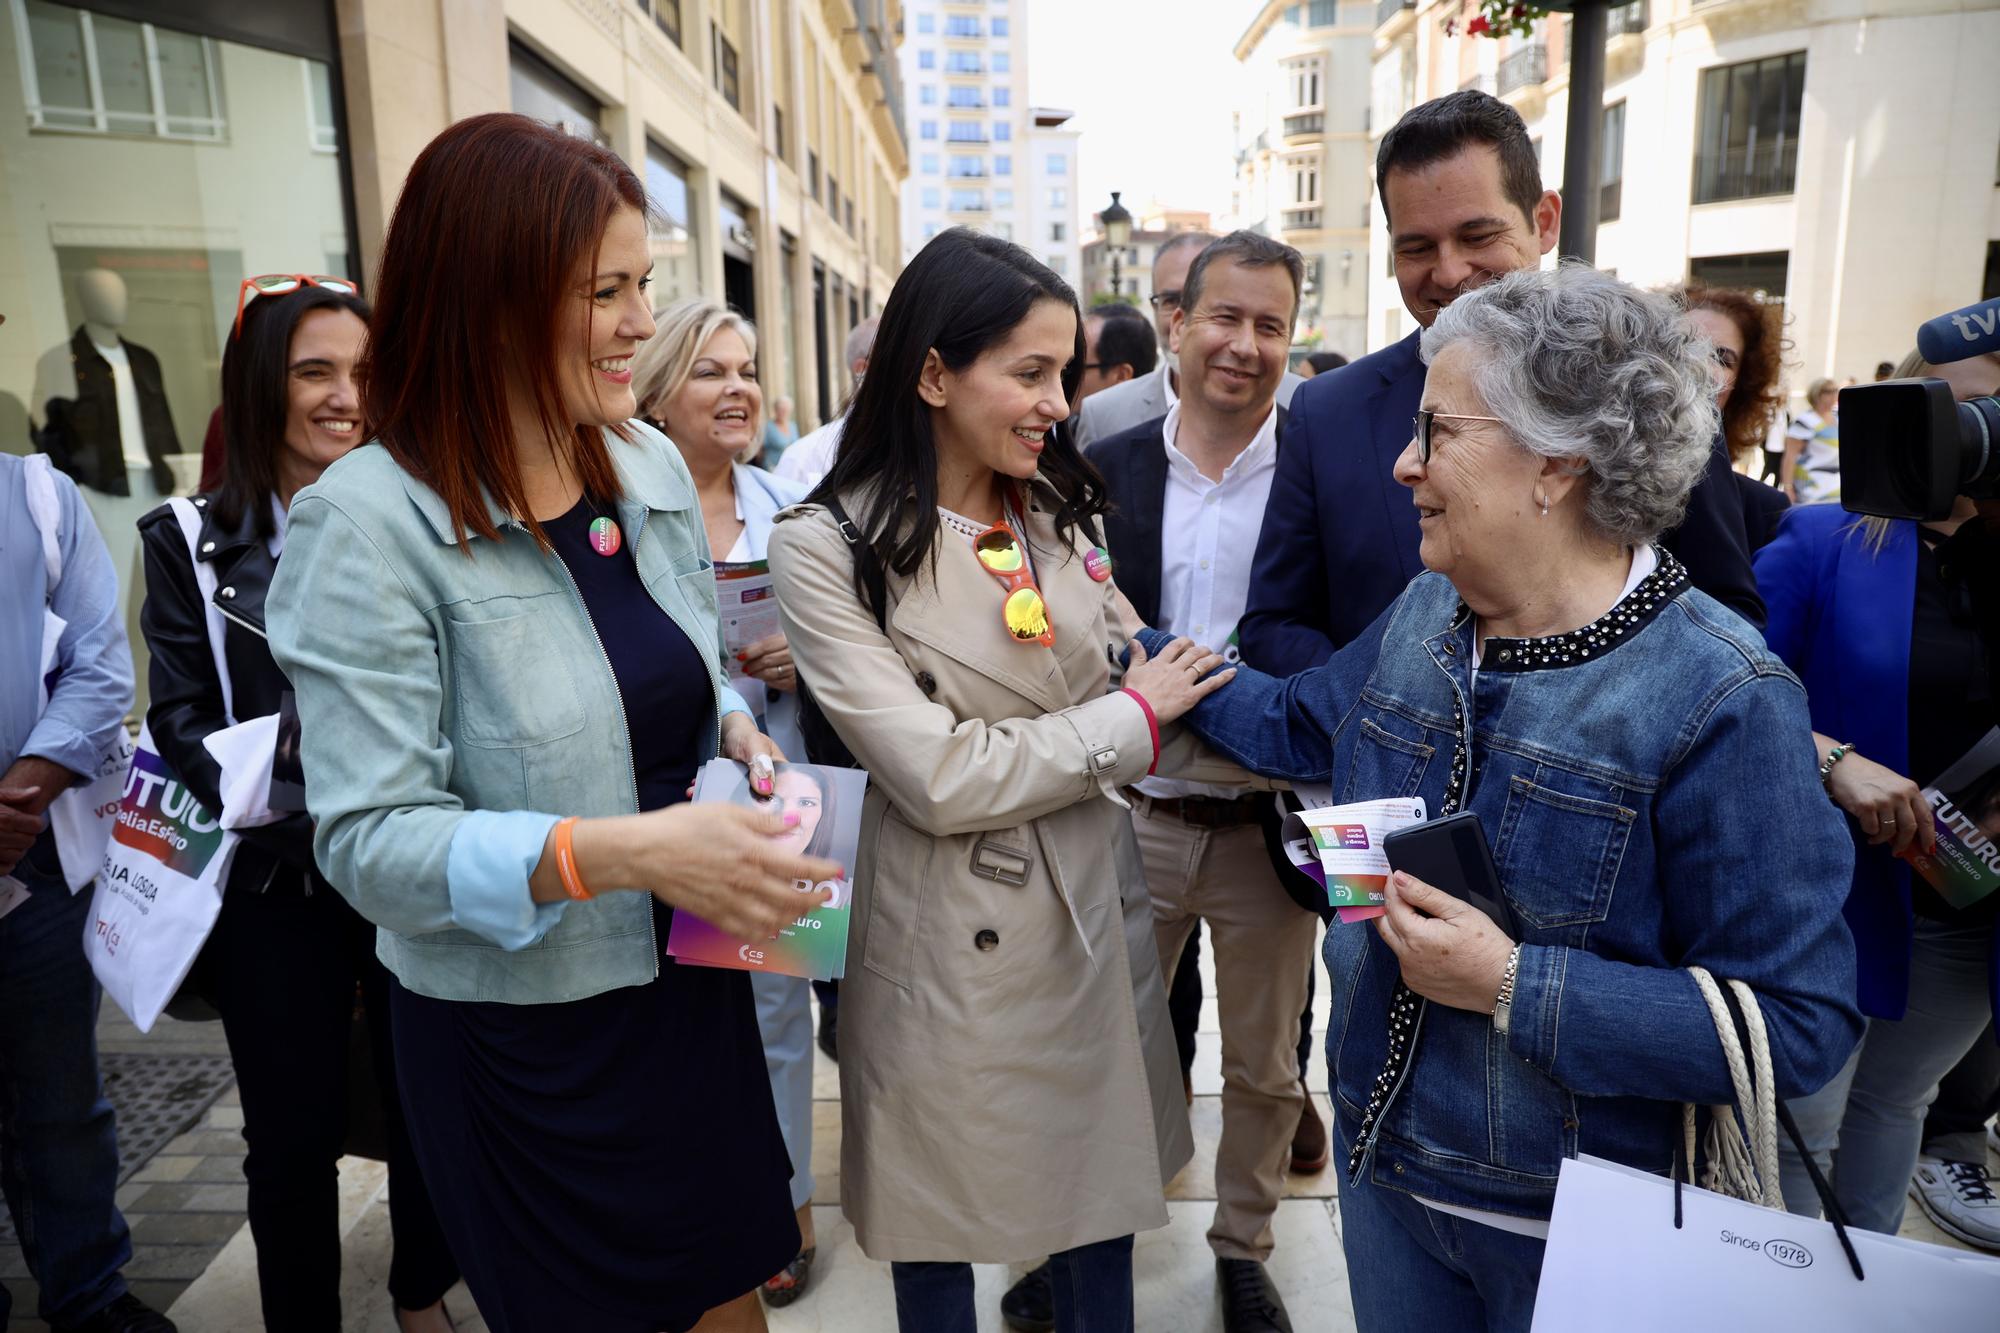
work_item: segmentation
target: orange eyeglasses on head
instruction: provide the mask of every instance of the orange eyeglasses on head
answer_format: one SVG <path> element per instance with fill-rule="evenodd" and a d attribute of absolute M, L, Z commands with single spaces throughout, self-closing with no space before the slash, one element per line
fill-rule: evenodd
<path fill-rule="evenodd" d="M 1008 590 L 1003 605 L 1003 619 L 1010 636 L 1020 643 L 1036 642 L 1045 647 L 1053 647 L 1054 637 L 1045 602 L 1030 569 L 1021 544 L 1012 530 L 1003 523 L 987 529 L 974 542 L 975 553 L 982 566 Z"/>
<path fill-rule="evenodd" d="M 347 295 L 359 295 L 359 286 L 352 279 L 329 275 L 287 274 L 266 274 L 245 279 L 239 286 L 239 297 L 231 337 L 240 336 L 243 313 L 249 302 L 259 296 L 279 296 L 292 293 L 306 286 L 316 286 Z"/>

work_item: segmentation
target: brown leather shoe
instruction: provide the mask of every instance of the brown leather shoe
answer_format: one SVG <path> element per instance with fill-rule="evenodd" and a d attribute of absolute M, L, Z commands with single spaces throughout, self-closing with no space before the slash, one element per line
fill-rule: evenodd
<path fill-rule="evenodd" d="M 1304 1105 L 1292 1143 L 1290 1171 L 1300 1174 L 1311 1174 L 1319 1172 L 1327 1165 L 1329 1157 L 1328 1135 L 1310 1092 L 1306 1091 Z"/>

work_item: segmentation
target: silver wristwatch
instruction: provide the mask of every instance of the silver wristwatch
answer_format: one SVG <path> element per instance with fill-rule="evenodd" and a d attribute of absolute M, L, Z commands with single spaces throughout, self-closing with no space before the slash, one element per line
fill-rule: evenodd
<path fill-rule="evenodd" d="M 1521 947 L 1517 944 L 1510 955 L 1505 970 L 1493 1013 L 1493 1025 L 1496 1032 L 1504 1037 L 1508 1034 L 1512 1003 L 1520 958 Z"/>

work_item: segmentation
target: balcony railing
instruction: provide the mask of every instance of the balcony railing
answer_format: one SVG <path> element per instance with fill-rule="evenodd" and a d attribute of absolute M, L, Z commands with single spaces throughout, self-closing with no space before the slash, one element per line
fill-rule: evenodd
<path fill-rule="evenodd" d="M 1315 204 L 1305 206 L 1288 206 L 1283 210 L 1282 223 L 1284 229 L 1290 231 L 1317 230 L 1321 224 L 1321 208 Z"/>
<path fill-rule="evenodd" d="M 1607 15 L 1607 40 L 1623 35 L 1643 33 L 1647 25 L 1647 0 L 1632 0 L 1632 2 L 1610 9 Z"/>
<path fill-rule="evenodd" d="M 1384 25 L 1404 10 L 1411 10 L 1415 8 L 1415 0 L 1378 0 L 1375 23 L 1377 27 Z"/>
<path fill-rule="evenodd" d="M 955 179 L 986 179 L 990 173 L 983 167 L 977 168 L 953 168 L 947 171 L 947 177 Z"/>
<path fill-rule="evenodd" d="M 1497 75 L 1497 94 L 1503 96 L 1522 88 L 1539 86 L 1546 82 L 1548 75 L 1547 48 L 1544 42 L 1536 42 L 1512 52 L 1499 63 Z"/>
<path fill-rule="evenodd" d="M 1283 123 L 1283 133 L 1286 138 L 1322 134 L 1324 126 L 1324 112 L 1310 112 L 1286 116 Z"/>
<path fill-rule="evenodd" d="M 1695 203 L 1705 203 L 1793 193 L 1796 174 L 1797 144 L 1795 139 L 1775 145 L 1749 149 L 1731 149 L 1718 154 L 1698 154 L 1695 164 L 1696 183 Z"/>

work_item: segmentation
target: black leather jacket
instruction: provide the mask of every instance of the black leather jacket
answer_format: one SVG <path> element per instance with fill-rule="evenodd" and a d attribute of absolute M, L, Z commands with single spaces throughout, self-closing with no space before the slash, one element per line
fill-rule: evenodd
<path fill-rule="evenodd" d="M 150 654 L 148 727 L 160 756 L 207 809 L 220 811 L 220 767 L 203 746 L 204 737 L 228 725 L 199 590 L 182 530 L 170 507 L 163 504 L 139 521 L 147 583 L 140 624 Z M 192 500 L 203 514 L 198 557 L 212 564 L 218 580 L 217 602 L 227 622 L 224 645 L 238 721 L 277 712 L 288 683 L 272 658 L 265 639 L 264 605 L 277 561 L 248 518 L 232 529 L 218 523 L 207 495 Z M 311 820 L 296 813 L 275 824 L 245 830 L 229 878 L 230 891 L 324 887 L 313 863 Z"/>

